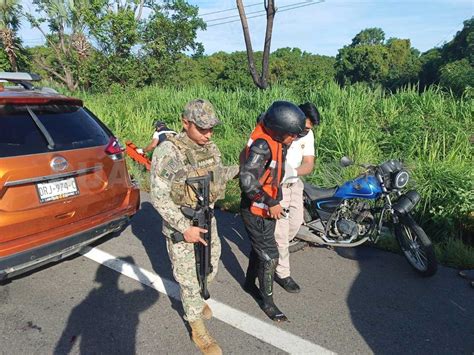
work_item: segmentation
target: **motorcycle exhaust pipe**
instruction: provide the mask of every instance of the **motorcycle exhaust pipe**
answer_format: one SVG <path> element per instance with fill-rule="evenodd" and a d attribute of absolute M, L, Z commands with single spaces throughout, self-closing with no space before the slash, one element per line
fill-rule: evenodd
<path fill-rule="evenodd" d="M 306 226 L 302 225 L 299 230 L 296 236 L 297 237 L 302 240 L 312 243 L 316 244 L 325 245 L 326 243 L 322 238 L 312 233 L 310 229 Z"/>
<path fill-rule="evenodd" d="M 327 245 L 335 247 L 354 247 L 362 244 L 366 242 L 369 238 L 365 237 L 355 242 L 351 243 L 330 242 L 326 241 L 320 237 L 311 232 L 311 231 L 306 225 L 302 225 L 297 233 L 296 237 L 302 240 L 312 243 L 320 245 Z"/>

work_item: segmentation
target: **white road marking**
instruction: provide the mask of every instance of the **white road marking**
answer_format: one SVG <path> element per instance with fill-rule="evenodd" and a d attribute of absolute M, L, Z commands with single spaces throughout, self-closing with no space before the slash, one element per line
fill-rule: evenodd
<path fill-rule="evenodd" d="M 206 301 L 212 309 L 214 317 L 242 331 L 275 347 L 292 354 L 335 354 L 327 349 L 290 333 L 275 326 L 262 321 L 254 317 L 211 298 Z M 123 261 L 110 254 L 95 248 L 87 247 L 80 253 L 84 256 L 98 263 L 108 267 L 124 275 L 175 299 L 180 300 L 180 293 L 178 284 L 176 282 L 164 279 L 154 273 L 129 263 Z"/>

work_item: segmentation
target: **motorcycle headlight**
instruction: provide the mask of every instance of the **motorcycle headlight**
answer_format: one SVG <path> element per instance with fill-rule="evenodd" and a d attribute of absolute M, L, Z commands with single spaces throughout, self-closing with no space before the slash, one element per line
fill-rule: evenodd
<path fill-rule="evenodd" d="M 406 186 L 409 180 L 409 176 L 408 172 L 404 170 L 399 170 L 401 171 L 397 172 L 393 179 L 393 187 L 397 189 L 401 189 Z"/>

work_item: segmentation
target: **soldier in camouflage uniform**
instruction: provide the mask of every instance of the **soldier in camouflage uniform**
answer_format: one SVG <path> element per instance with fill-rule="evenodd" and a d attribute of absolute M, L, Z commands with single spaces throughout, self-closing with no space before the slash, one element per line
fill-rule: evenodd
<path fill-rule="evenodd" d="M 201 296 L 199 283 L 197 277 L 195 259 L 194 243 L 205 243 L 200 234 L 207 231 L 196 226 L 192 226 L 191 221 L 182 214 L 180 207 L 185 206 L 195 208 L 196 204 L 196 194 L 184 183 L 187 178 L 205 175 L 212 171 L 213 177 L 210 188 L 210 201 L 212 209 L 216 200 L 224 197 L 226 182 L 238 174 L 238 166 L 224 167 L 222 164 L 220 151 L 210 139 L 213 132 L 213 127 L 220 123 L 211 102 L 197 98 L 186 105 L 182 114 L 183 131 L 160 144 L 153 154 L 151 169 L 151 196 L 153 205 L 163 218 L 163 234 L 166 238 L 168 253 L 172 264 L 174 277 L 180 285 L 182 302 L 185 313 L 185 318 L 190 324 L 192 331 L 192 339 L 204 354 L 221 354 L 221 349 L 205 328 L 203 320 L 211 318 L 212 312 Z M 208 282 L 212 281 L 217 271 L 221 248 L 214 216 L 211 225 L 211 263 L 214 271 L 208 276 Z"/>

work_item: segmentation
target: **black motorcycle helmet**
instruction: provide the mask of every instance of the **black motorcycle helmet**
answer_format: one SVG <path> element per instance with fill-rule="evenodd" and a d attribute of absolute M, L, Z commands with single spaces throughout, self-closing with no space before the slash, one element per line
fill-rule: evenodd
<path fill-rule="evenodd" d="M 264 127 L 272 131 L 276 136 L 274 138 L 278 141 L 282 141 L 285 134 L 290 134 L 299 135 L 305 128 L 305 115 L 301 109 L 296 105 L 290 102 L 284 101 L 275 101 L 267 110 L 263 119 L 263 123 Z"/>
<path fill-rule="evenodd" d="M 153 124 L 153 127 L 154 125 L 156 131 L 160 131 L 162 128 L 166 127 L 166 126 L 165 122 L 159 120 L 155 120 Z"/>

